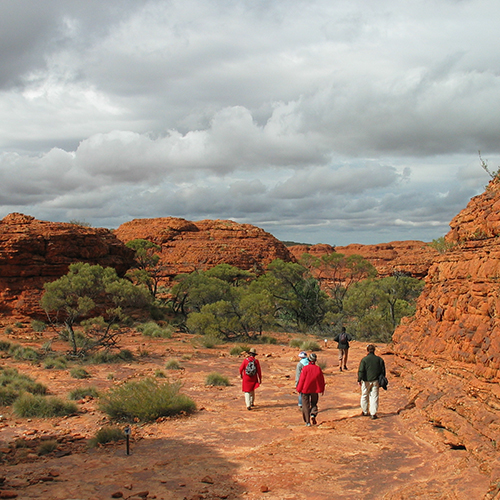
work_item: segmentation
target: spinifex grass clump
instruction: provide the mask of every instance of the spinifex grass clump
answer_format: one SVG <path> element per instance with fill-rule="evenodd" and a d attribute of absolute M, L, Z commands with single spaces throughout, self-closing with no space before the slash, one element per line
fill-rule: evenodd
<path fill-rule="evenodd" d="M 153 421 L 160 417 L 193 412 L 196 408 L 195 403 L 188 397 L 179 393 L 180 383 L 161 383 L 153 378 L 147 378 L 140 381 L 129 381 L 110 390 L 108 394 L 101 398 L 100 409 L 106 413 L 112 418 L 128 421 L 136 419 L 140 421 Z"/>
<path fill-rule="evenodd" d="M 230 384 L 228 377 L 222 375 L 222 374 L 215 372 L 213 372 L 208 375 L 206 379 L 206 385 L 209 386 L 229 386 Z"/>
<path fill-rule="evenodd" d="M 32 393 L 22 393 L 16 400 L 13 405 L 13 410 L 16 415 L 20 417 L 36 417 L 45 418 L 66 416 L 77 412 L 77 407 L 74 403 L 65 401 L 56 397 L 49 397 L 30 394 Z"/>
<path fill-rule="evenodd" d="M 178 360 L 174 358 L 170 359 L 166 362 L 165 368 L 169 370 L 178 370 L 182 369 L 182 367 Z"/>
<path fill-rule="evenodd" d="M 114 426 L 106 426 L 99 429 L 93 438 L 89 440 L 88 446 L 93 448 L 99 444 L 105 444 L 109 442 L 113 442 L 122 440 L 126 437 L 124 432 L 121 428 Z"/>
<path fill-rule="evenodd" d="M 138 330 L 141 331 L 144 336 L 155 338 L 171 338 L 173 330 L 170 325 L 163 327 L 159 325 L 155 322 L 151 321 L 143 324 L 137 327 Z"/>
<path fill-rule="evenodd" d="M 46 394 L 47 388 L 43 384 L 36 382 L 28 376 L 19 372 L 14 368 L 4 368 L 0 367 L 0 405 L 11 405 L 19 396 L 23 392 L 41 395 Z"/>
<path fill-rule="evenodd" d="M 70 370 L 70 376 L 76 379 L 86 379 L 91 377 L 90 373 L 83 368 L 81 367 L 77 367 Z"/>
<path fill-rule="evenodd" d="M 72 390 L 69 394 L 69 399 L 72 400 L 78 400 L 86 397 L 90 397 L 95 398 L 99 397 L 99 393 L 96 387 L 94 386 L 90 386 L 86 387 L 82 387 Z"/>

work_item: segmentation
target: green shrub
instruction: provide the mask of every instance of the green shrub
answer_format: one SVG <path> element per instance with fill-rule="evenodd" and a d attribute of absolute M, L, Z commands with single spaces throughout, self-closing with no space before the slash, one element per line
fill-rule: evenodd
<path fill-rule="evenodd" d="M 243 346 L 239 345 L 241 346 L 235 346 L 230 349 L 230 355 L 234 356 L 238 356 L 242 354 L 243 352 L 247 352 L 248 350 L 248 346 Z"/>
<path fill-rule="evenodd" d="M 134 358 L 133 353 L 128 349 L 124 349 L 116 353 L 112 353 L 108 351 L 100 351 L 96 353 L 89 358 L 89 362 L 96 364 L 115 363 L 126 361 L 132 361 Z"/>
<path fill-rule="evenodd" d="M 276 338 L 272 336 L 264 335 L 260 337 L 260 343 L 267 344 L 271 344 L 275 345 L 278 342 Z"/>
<path fill-rule="evenodd" d="M 215 372 L 213 372 L 208 375 L 206 379 L 206 385 L 209 386 L 229 386 L 230 384 L 228 377 L 224 376 L 219 373 Z"/>
<path fill-rule="evenodd" d="M 43 363 L 43 365 L 45 369 L 57 369 L 62 370 L 67 368 L 67 359 L 64 357 L 60 356 L 55 358 L 53 357 L 46 358 Z"/>
<path fill-rule="evenodd" d="M 86 379 L 91 377 L 90 373 L 88 371 L 81 367 L 77 367 L 70 370 L 70 376 L 76 379 Z"/>
<path fill-rule="evenodd" d="M 165 369 L 172 370 L 178 370 L 182 369 L 182 367 L 178 360 L 174 358 L 169 360 L 168 360 L 165 366 Z"/>
<path fill-rule="evenodd" d="M 8 335 L 12 334 L 14 330 L 13 329 L 11 326 L 7 326 L 6 328 L 5 326 L 4 332 L 7 336 Z"/>
<path fill-rule="evenodd" d="M 219 337 L 215 336 L 216 335 L 206 334 L 208 335 L 203 335 L 201 339 L 201 343 L 204 347 L 209 348 L 213 348 L 220 344 L 221 341 Z"/>
<path fill-rule="evenodd" d="M 155 322 L 151 321 L 140 325 L 137 329 L 142 332 L 142 335 L 154 338 L 171 338 L 173 333 L 172 328 L 169 324 L 167 327 L 162 327 Z"/>
<path fill-rule="evenodd" d="M 89 440 L 89 447 L 94 447 L 98 444 L 105 444 L 110 442 L 114 442 L 123 440 L 126 436 L 123 430 L 118 427 L 114 426 L 106 426 L 99 429 L 94 437 Z"/>
<path fill-rule="evenodd" d="M 11 387 L 4 387 L 0 386 L 0 406 L 8 406 L 12 404 L 17 399 L 19 395 L 19 391 Z"/>
<path fill-rule="evenodd" d="M 0 368 L 0 387 L 3 393 L 2 397 L 6 400 L 11 402 L 6 404 L 11 404 L 14 393 L 16 394 L 16 400 L 21 392 L 27 392 L 40 395 L 46 394 L 47 388 L 43 384 L 36 382 L 28 376 L 19 372 L 14 368 Z"/>
<path fill-rule="evenodd" d="M 154 374 L 155 377 L 160 378 L 166 378 L 166 376 L 164 372 L 162 370 L 158 369 L 157 369 Z"/>
<path fill-rule="evenodd" d="M 108 414 L 111 418 L 132 421 L 136 418 L 140 421 L 153 421 L 160 417 L 193 412 L 196 408 L 195 403 L 189 398 L 179 392 L 180 383 L 160 383 L 153 378 L 147 378 L 140 381 L 130 381 L 111 389 L 108 394 L 101 398 L 99 406 L 101 410 Z"/>
<path fill-rule="evenodd" d="M 26 392 L 21 394 L 13 404 L 13 410 L 16 415 L 20 417 L 39 417 L 43 418 L 54 417 L 59 417 L 73 414 L 77 412 L 77 407 L 74 403 L 65 401 L 56 397 L 49 397 L 31 394 Z"/>
<path fill-rule="evenodd" d="M 3 351 L 8 352 L 12 345 L 12 343 L 8 341 L 2 340 L 0 340 L 0 351 Z"/>
<path fill-rule="evenodd" d="M 98 398 L 99 397 L 99 393 L 96 387 L 94 386 L 90 386 L 86 387 L 76 388 L 69 393 L 69 399 L 72 400 L 78 400 L 82 399 L 86 397 Z"/>
<path fill-rule="evenodd" d="M 40 356 L 39 353 L 30 347 L 24 347 L 19 344 L 11 344 L 8 351 L 8 354 L 17 360 L 35 361 L 39 359 Z"/>
<path fill-rule="evenodd" d="M 48 440 L 41 442 L 39 446 L 37 451 L 38 455 L 44 455 L 48 454 L 57 449 L 58 444 L 57 441 L 52 439 L 53 440 Z"/>
<path fill-rule="evenodd" d="M 300 345 L 300 349 L 306 351 L 319 351 L 322 349 L 321 348 L 317 342 L 313 341 L 305 341 Z"/>
<path fill-rule="evenodd" d="M 289 343 L 289 346 L 295 348 L 300 348 L 304 342 L 304 340 L 303 339 L 295 338 L 296 339 L 291 339 Z"/>
<path fill-rule="evenodd" d="M 43 321 L 37 320 L 32 320 L 31 323 L 31 328 L 36 332 L 42 332 L 46 329 L 46 325 Z"/>

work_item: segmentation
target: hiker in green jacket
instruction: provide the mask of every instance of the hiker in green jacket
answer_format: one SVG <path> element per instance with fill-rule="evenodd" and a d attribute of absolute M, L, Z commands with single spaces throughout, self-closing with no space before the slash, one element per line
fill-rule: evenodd
<path fill-rule="evenodd" d="M 368 354 L 361 360 L 358 371 L 358 383 L 361 387 L 361 407 L 363 416 L 371 415 L 371 419 L 378 419 L 377 414 L 379 403 L 379 375 L 386 375 L 385 363 L 383 359 L 375 354 L 375 347 L 372 343 L 367 346 Z"/>

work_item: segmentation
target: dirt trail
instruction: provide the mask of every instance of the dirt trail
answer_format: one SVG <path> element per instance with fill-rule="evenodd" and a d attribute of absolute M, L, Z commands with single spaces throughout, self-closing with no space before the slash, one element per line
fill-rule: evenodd
<path fill-rule="evenodd" d="M 197 402 L 198 410 L 193 416 L 168 419 L 153 424 L 132 426 L 130 456 L 122 444 L 87 450 L 83 446 L 62 457 L 49 456 L 2 467 L 2 475 L 6 477 L 4 490 L 15 491 L 20 499 L 107 499 L 120 492 L 123 498 L 141 498 L 172 499 L 334 499 L 351 500 L 374 499 L 482 499 L 488 490 L 489 478 L 466 450 L 454 450 L 444 445 L 437 431 L 414 410 L 405 410 L 409 397 L 399 378 L 389 375 L 389 391 L 381 391 L 381 402 L 378 420 L 361 417 L 356 369 L 365 351 L 365 344 L 353 342 L 350 352 L 350 371 L 340 373 L 337 367 L 337 351 L 333 346 L 318 353 L 319 362 L 326 361 L 326 395 L 320 398 L 318 426 L 304 427 L 294 389 L 294 374 L 298 350 L 284 345 L 257 345 L 264 380 L 257 392 L 255 409 L 249 412 L 245 407 L 238 372 L 241 359 L 230 356 L 228 345 L 212 349 L 199 348 L 182 338 L 148 342 L 137 336 L 130 339 L 130 349 L 150 352 L 137 362 L 119 366 L 91 365 L 92 379 L 85 381 L 71 379 L 67 370 L 52 371 L 16 364 L 21 371 L 28 371 L 58 395 L 65 395 L 76 386 L 92 384 L 102 388 L 111 386 L 109 372 L 119 381 L 134 376 L 152 375 L 158 369 L 165 371 L 171 379 L 182 379 L 184 392 Z M 19 436 L 69 433 L 92 437 L 106 419 L 95 407 L 95 400 L 81 404 L 82 413 L 72 418 L 28 421 L 5 415 L 0 432 L 0 448 Z M 205 386 L 205 377 L 214 370 L 229 377 L 233 385 L 221 388 Z M 182 361 L 183 370 L 164 370 L 165 361 L 174 357 Z M 383 355 L 390 373 L 396 359 L 381 346 L 377 353 Z"/>

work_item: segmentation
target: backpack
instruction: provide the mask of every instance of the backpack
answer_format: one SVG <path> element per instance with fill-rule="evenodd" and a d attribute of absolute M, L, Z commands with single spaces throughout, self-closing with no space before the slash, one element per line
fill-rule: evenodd
<path fill-rule="evenodd" d="M 245 369 L 245 373 L 249 376 L 253 376 L 257 374 L 257 369 L 255 361 L 253 359 L 249 361 Z"/>
<path fill-rule="evenodd" d="M 339 343 L 343 344 L 347 344 L 348 342 L 348 338 L 346 332 L 342 332 L 339 337 Z"/>

